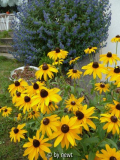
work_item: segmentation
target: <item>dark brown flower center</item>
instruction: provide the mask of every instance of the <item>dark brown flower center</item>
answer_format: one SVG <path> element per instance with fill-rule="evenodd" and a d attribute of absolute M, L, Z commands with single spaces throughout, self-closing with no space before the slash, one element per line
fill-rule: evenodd
<path fill-rule="evenodd" d="M 73 73 L 77 73 L 77 70 L 73 69 Z"/>
<path fill-rule="evenodd" d="M 30 102 L 30 97 L 26 96 L 24 98 L 25 103 L 26 102 Z"/>
<path fill-rule="evenodd" d="M 80 111 L 76 111 L 76 117 L 80 120 L 84 118 L 84 114 Z"/>
<path fill-rule="evenodd" d="M 35 111 L 31 111 L 33 112 L 30 114 L 34 115 L 35 113 Z"/>
<path fill-rule="evenodd" d="M 57 48 L 55 49 L 56 53 L 59 53 L 61 51 L 59 50 L 61 49 Z"/>
<path fill-rule="evenodd" d="M 43 63 L 42 69 L 45 70 L 49 69 L 48 68 L 48 65 L 45 63 Z"/>
<path fill-rule="evenodd" d="M 120 104 L 117 104 L 116 107 L 116 109 L 120 110 Z"/>
<path fill-rule="evenodd" d="M 40 92 L 41 97 L 44 98 L 48 96 L 48 92 L 44 89 L 43 88 Z"/>
<path fill-rule="evenodd" d="M 21 96 L 21 92 L 16 92 L 16 96 L 19 97 Z"/>
<path fill-rule="evenodd" d="M 93 62 L 92 68 L 93 67 L 94 68 L 98 68 L 99 66 L 98 62 Z"/>
<path fill-rule="evenodd" d="M 118 119 L 117 118 L 116 116 L 111 116 L 111 121 L 115 123 L 116 123 Z"/>
<path fill-rule="evenodd" d="M 71 105 L 75 105 L 76 104 L 75 101 L 71 101 Z"/>
<path fill-rule="evenodd" d="M 45 125 L 48 125 L 50 121 L 48 118 L 45 118 L 43 121 L 44 126 Z"/>
<path fill-rule="evenodd" d="M 36 83 L 34 83 L 33 87 L 36 91 L 39 87 L 40 86 Z"/>
<path fill-rule="evenodd" d="M 20 84 L 20 82 L 16 81 L 15 82 L 15 86 L 19 86 Z"/>
<path fill-rule="evenodd" d="M 72 61 L 73 60 L 76 58 L 72 57 Z"/>
<path fill-rule="evenodd" d="M 100 86 L 102 88 L 106 87 L 105 86 L 105 84 L 101 83 Z"/>
<path fill-rule="evenodd" d="M 92 49 L 92 47 L 89 47 L 89 49 Z"/>
<path fill-rule="evenodd" d="M 61 130 L 63 133 L 67 133 L 69 130 L 69 126 L 65 124 L 63 124 L 61 128 Z"/>
<path fill-rule="evenodd" d="M 112 57 L 112 53 L 110 52 L 108 52 L 107 55 L 107 57 Z"/>
<path fill-rule="evenodd" d="M 120 35 L 116 35 L 116 38 L 120 38 Z"/>
<path fill-rule="evenodd" d="M 16 135 L 19 131 L 19 129 L 15 128 L 14 131 L 14 132 Z"/>
<path fill-rule="evenodd" d="M 0 105 L 0 110 L 2 108 Z"/>
<path fill-rule="evenodd" d="M 33 146 L 36 148 L 40 146 L 40 142 L 36 139 L 34 139 L 33 142 Z"/>
<path fill-rule="evenodd" d="M 111 155 L 110 160 L 118 160 L 113 156 L 112 157 Z"/>
<path fill-rule="evenodd" d="M 49 102 L 49 106 L 48 104 L 49 107 L 52 103 L 53 102 Z"/>
<path fill-rule="evenodd" d="M 5 109 L 4 112 L 7 112 L 7 109 Z"/>
<path fill-rule="evenodd" d="M 118 65 L 114 70 L 115 73 L 119 73 L 120 71 L 120 69 Z"/>

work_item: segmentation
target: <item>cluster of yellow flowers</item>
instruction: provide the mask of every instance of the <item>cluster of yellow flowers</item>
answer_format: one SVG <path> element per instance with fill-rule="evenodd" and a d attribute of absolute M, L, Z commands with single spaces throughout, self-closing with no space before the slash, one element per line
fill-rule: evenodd
<path fill-rule="evenodd" d="M 96 130 L 96 126 L 92 119 L 98 119 L 98 117 L 93 115 L 96 109 L 95 107 L 90 107 L 83 103 L 85 97 L 76 97 L 75 95 L 71 94 L 64 102 L 65 107 L 68 111 L 73 113 L 72 118 L 67 115 L 60 117 L 56 114 L 54 114 L 55 110 L 59 110 L 60 109 L 58 105 L 62 98 L 60 95 L 60 88 L 51 88 L 46 86 L 46 82 L 54 77 L 54 73 L 58 73 L 58 69 L 55 67 L 56 65 L 60 66 L 68 54 L 68 52 L 58 48 L 55 49 L 55 50 L 48 53 L 48 56 L 54 60 L 52 65 L 44 63 L 40 66 L 38 71 L 35 73 L 36 79 L 41 80 L 35 82 L 30 85 L 24 80 L 20 79 L 11 84 L 8 89 L 12 98 L 12 102 L 16 108 L 22 111 L 18 114 L 17 119 L 18 121 L 22 119 L 22 114 L 27 115 L 26 117 L 30 119 L 37 120 L 41 115 L 44 115 L 40 123 L 40 126 L 37 131 L 35 136 L 32 138 L 28 138 L 29 142 L 25 143 L 23 147 L 28 149 L 26 149 L 23 156 L 28 155 L 28 160 L 38 159 L 39 155 L 44 159 L 42 160 L 48 160 L 44 152 L 51 153 L 50 147 L 52 146 L 48 141 L 55 139 L 54 143 L 54 147 L 58 146 L 60 143 L 62 148 L 66 148 L 73 147 L 77 145 L 76 140 L 81 140 L 81 135 L 83 134 L 83 130 L 90 132 L 89 127 Z M 83 66 L 82 69 L 86 70 L 83 75 L 89 75 L 93 74 L 93 79 L 102 78 L 102 73 L 107 75 L 106 78 L 110 77 L 110 81 L 115 81 L 114 85 L 118 87 L 120 86 L 120 70 L 119 66 L 113 68 L 108 66 L 114 63 L 114 61 L 116 65 L 120 58 L 117 55 L 110 52 L 104 55 L 100 55 L 100 61 L 104 61 L 102 65 L 97 62 L 91 62 L 87 66 Z M 112 131 L 113 134 L 119 134 L 120 124 L 120 101 L 113 100 L 114 104 L 108 104 L 109 108 L 110 108 L 106 114 L 101 114 L 100 123 L 108 122 L 103 126 L 104 131 L 106 128 L 108 133 Z M 102 153 L 96 152 L 95 160 L 108 160 L 106 159 L 115 160 L 120 160 L 120 152 L 115 149 L 110 148 L 109 145 L 106 145 L 106 150 L 101 150 Z M 12 128 L 10 134 L 11 141 L 18 142 L 20 141 L 20 138 L 25 139 L 25 135 L 28 131 L 23 129 L 26 125 L 25 123 Z M 104 92 L 106 93 L 110 91 L 110 84 L 108 83 L 101 82 L 95 84 L 95 90 L 99 91 L 100 95 Z M 67 74 L 67 76 L 74 80 L 78 79 L 82 76 L 82 72 L 77 69 L 70 69 Z M 12 108 L 5 106 L 0 108 L 0 114 L 2 111 L 2 116 L 8 116 L 12 113 Z M 84 50 L 85 54 L 90 54 L 96 51 L 98 47 L 90 47 Z M 76 63 L 80 57 L 77 57 L 70 60 L 69 64 Z M 116 36 L 116 38 L 112 39 L 112 42 L 120 42 L 120 37 Z M 44 78 L 44 82 L 40 81 Z M 89 155 L 86 155 L 87 160 Z M 108 67 L 105 67 L 106 63 Z M 49 138 L 43 138 L 47 136 Z M 52 160 L 52 157 L 49 159 Z"/>

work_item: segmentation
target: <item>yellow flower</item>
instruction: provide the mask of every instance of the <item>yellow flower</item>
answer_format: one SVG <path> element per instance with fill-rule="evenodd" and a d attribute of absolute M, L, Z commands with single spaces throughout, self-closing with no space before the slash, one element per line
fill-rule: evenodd
<path fill-rule="evenodd" d="M 120 35 L 117 35 L 117 36 L 111 39 L 111 42 L 120 42 Z"/>
<path fill-rule="evenodd" d="M 9 116 L 10 113 L 11 115 L 12 109 L 11 107 L 4 106 L 6 107 L 2 108 L 3 111 L 2 116 L 5 117 Z"/>
<path fill-rule="evenodd" d="M 39 89 L 40 91 L 41 86 L 44 86 L 46 84 L 43 82 L 38 81 L 34 83 L 32 83 L 32 85 L 27 87 L 27 93 L 29 93 L 31 95 L 36 94 Z"/>
<path fill-rule="evenodd" d="M 16 141 L 20 142 L 20 138 L 25 139 L 24 134 L 25 133 L 28 131 L 21 129 L 27 124 L 21 124 L 23 125 L 18 125 L 17 128 L 13 127 L 12 128 L 10 134 L 11 142 L 13 140 L 14 142 L 18 142 Z"/>
<path fill-rule="evenodd" d="M 81 106 L 81 104 L 80 104 L 84 99 L 84 97 L 82 97 L 78 99 L 75 98 L 73 94 L 72 93 L 69 99 L 65 101 L 66 107 L 66 109 L 67 107 L 69 111 L 73 111 L 74 112 L 78 110 Z"/>
<path fill-rule="evenodd" d="M 109 91 L 108 87 L 109 89 L 109 84 L 107 84 L 100 82 L 101 83 L 97 83 L 96 82 L 95 87 L 96 85 L 95 90 L 99 91 L 100 95 L 102 92 L 106 92 Z"/>
<path fill-rule="evenodd" d="M 90 47 L 86 49 L 83 51 L 87 54 L 91 54 L 92 52 L 96 53 L 95 52 L 97 48 L 98 47 Z"/>
<path fill-rule="evenodd" d="M 106 146 L 105 144 L 106 150 L 102 149 L 101 151 L 102 153 L 101 154 L 97 154 L 97 155 L 100 159 L 101 160 L 120 160 L 120 151 L 116 151 L 116 148 L 110 148 L 110 147 L 107 143 Z"/>
<path fill-rule="evenodd" d="M 80 140 L 82 139 L 78 136 L 79 132 L 80 125 L 76 124 L 76 117 L 72 118 L 74 117 L 69 118 L 67 114 L 66 116 L 63 116 L 61 120 L 60 124 L 57 131 L 53 133 L 51 137 L 50 138 L 52 139 L 56 137 L 57 137 L 54 143 L 54 147 L 58 146 L 61 141 L 61 147 L 64 148 L 66 144 L 66 149 L 68 149 L 69 145 L 69 143 L 73 146 L 77 145 L 76 144 L 75 139 Z"/>
<path fill-rule="evenodd" d="M 107 74 L 106 79 L 109 77 L 111 77 L 110 80 L 111 81 L 115 81 L 120 78 L 120 70 L 119 66 L 115 67 L 116 68 L 109 67 L 109 70 Z"/>
<path fill-rule="evenodd" d="M 103 101 L 106 101 L 106 98 L 103 98 Z"/>
<path fill-rule="evenodd" d="M 76 62 L 80 57 L 75 57 L 77 58 L 72 58 L 69 63 L 71 66 L 71 64 Z"/>
<path fill-rule="evenodd" d="M 100 57 L 100 61 L 103 61 L 104 64 L 110 63 L 111 66 L 115 61 L 115 64 L 117 64 L 117 61 L 120 60 L 120 59 L 116 54 L 112 54 L 111 52 L 106 53 L 108 54 L 104 54 L 100 55 L 101 59 Z"/>
<path fill-rule="evenodd" d="M 40 154 L 40 156 L 44 159 L 42 160 L 47 160 L 46 155 L 45 157 L 45 152 L 49 153 L 51 152 L 49 148 L 47 148 L 52 146 L 52 145 L 48 143 L 45 143 L 49 140 L 48 138 L 42 139 L 44 138 L 43 134 L 40 139 L 39 137 L 39 133 L 37 130 L 36 136 L 33 137 L 33 139 L 29 138 L 28 137 L 29 142 L 25 143 L 23 146 L 23 148 L 27 148 L 24 153 L 23 156 L 24 156 L 28 155 L 28 159 L 31 160 L 33 160 L 35 157 L 35 160 L 37 160 Z"/>
<path fill-rule="evenodd" d="M 94 116 L 90 116 L 94 113 L 95 107 L 91 107 L 87 109 L 87 105 L 84 105 L 82 109 L 79 109 L 79 110 L 75 112 L 75 114 L 77 118 L 77 123 L 82 125 L 83 126 L 85 130 L 89 131 L 89 129 L 88 125 L 94 129 L 96 129 L 96 128 L 95 124 L 91 121 L 91 118 L 95 118 L 98 119 L 98 118 Z M 80 132 L 82 132 L 81 130 Z"/>
<path fill-rule="evenodd" d="M 57 73 L 58 71 L 55 67 L 50 65 L 51 64 L 42 63 L 44 64 L 39 67 L 41 69 L 37 71 L 36 71 L 35 75 L 38 80 L 39 77 L 41 81 L 43 75 L 44 80 L 47 81 L 48 77 L 47 79 L 47 75 L 51 80 L 54 76 L 55 75 L 51 72 L 53 72 Z"/>
<path fill-rule="evenodd" d="M 18 115 L 17 113 L 16 119 L 14 118 L 15 121 L 17 118 L 17 121 L 20 121 L 22 118 L 22 114 L 20 112 Z"/>
<path fill-rule="evenodd" d="M 21 96 L 19 100 L 19 101 L 16 102 L 15 106 L 19 107 L 19 111 L 22 107 L 23 108 L 23 112 L 25 115 L 26 110 L 28 113 L 30 109 L 31 111 L 31 96 L 28 94 L 21 94 Z"/>
<path fill-rule="evenodd" d="M 51 100 L 48 105 L 48 107 L 46 104 L 43 110 L 43 114 L 47 113 L 48 114 L 53 113 L 51 112 L 55 111 L 56 107 L 57 109 L 58 107 L 54 101 L 54 104 Z"/>
<path fill-rule="evenodd" d="M 107 105 L 111 108 L 110 109 L 111 114 L 115 115 L 120 118 L 120 102 L 113 100 L 114 104 L 109 104 Z"/>
<path fill-rule="evenodd" d="M 14 104 L 18 101 L 20 100 L 21 96 L 21 92 L 15 91 L 17 92 L 13 95 L 12 100 L 13 105 Z"/>
<path fill-rule="evenodd" d="M 55 60 L 52 64 L 53 65 L 58 65 L 63 64 L 63 59 L 57 59 L 59 60 Z"/>
<path fill-rule="evenodd" d="M 62 100 L 61 96 L 60 96 L 56 93 L 60 91 L 61 90 L 57 88 L 49 89 L 45 88 L 47 87 L 42 87 L 41 90 L 36 94 L 38 95 L 33 96 L 32 99 L 32 106 L 38 105 L 37 109 L 38 108 L 40 108 L 41 112 L 44 113 L 45 113 L 45 109 L 46 111 L 45 107 L 48 106 L 51 101 L 57 103 Z"/>
<path fill-rule="evenodd" d="M 93 74 L 93 76 L 94 80 L 97 76 L 101 79 L 102 77 L 102 73 L 106 74 L 108 72 L 106 68 L 105 68 L 103 64 L 99 64 L 98 62 L 93 62 L 89 64 L 86 66 L 84 66 L 81 68 L 86 70 L 84 73 L 84 75 L 88 75 L 89 73 L 89 75 Z"/>
<path fill-rule="evenodd" d="M 48 57 L 54 60 L 61 59 L 65 59 L 67 57 L 68 53 L 68 52 L 58 48 L 55 49 L 55 50 L 48 53 L 47 56 L 50 56 Z"/>
<path fill-rule="evenodd" d="M 103 127 L 104 130 L 107 129 L 107 133 L 111 132 L 112 130 L 112 134 L 115 134 L 117 132 L 118 135 L 119 133 L 120 121 L 116 115 L 110 114 L 101 114 L 102 117 L 100 119 L 101 123 L 107 122 Z"/>
<path fill-rule="evenodd" d="M 73 69 L 70 69 L 68 73 L 67 72 L 68 77 L 71 77 L 73 79 L 79 79 L 82 73 L 81 71 Z"/>
<path fill-rule="evenodd" d="M 20 92 L 24 91 L 26 86 L 28 86 L 28 83 L 22 79 L 18 79 L 20 80 L 14 82 L 14 84 L 9 85 L 9 88 L 8 89 L 12 96 L 17 93 L 16 92 L 16 91 Z"/>
<path fill-rule="evenodd" d="M 58 120 L 61 118 L 56 115 L 53 115 L 48 117 L 43 118 L 42 122 L 41 120 L 40 130 L 38 131 L 42 132 L 43 135 L 45 135 L 45 132 L 49 138 L 52 134 L 52 131 L 57 131 L 57 127 L 61 124 L 60 123 Z"/>
<path fill-rule="evenodd" d="M 34 110 L 32 111 L 28 114 L 28 118 L 31 119 L 33 118 L 34 119 L 38 118 L 40 116 L 40 112 Z"/>

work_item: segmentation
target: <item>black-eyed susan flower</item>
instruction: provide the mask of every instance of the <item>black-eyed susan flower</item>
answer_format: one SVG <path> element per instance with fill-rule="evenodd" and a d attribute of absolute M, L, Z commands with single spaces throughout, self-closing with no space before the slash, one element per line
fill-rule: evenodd
<path fill-rule="evenodd" d="M 72 79 L 79 79 L 82 73 L 81 71 L 73 69 L 70 69 L 67 74 L 69 78 L 70 76 L 71 78 Z"/>
<path fill-rule="evenodd" d="M 116 87 L 120 87 L 120 78 L 119 75 L 116 79 L 115 83 L 113 84 L 116 85 L 118 86 Z M 120 92 L 118 88 L 116 91 L 116 93 L 119 93 Z"/>
<path fill-rule="evenodd" d="M 25 90 L 25 87 L 29 86 L 28 85 L 28 84 L 25 80 L 21 79 L 19 79 L 19 80 L 14 82 L 13 84 L 9 85 L 9 88 L 8 89 L 11 95 L 14 96 L 12 95 L 16 94 L 16 91 L 21 92 Z"/>
<path fill-rule="evenodd" d="M 106 101 L 106 98 L 103 98 L 103 101 Z"/>
<path fill-rule="evenodd" d="M 96 53 L 95 52 L 97 48 L 98 47 L 89 47 L 83 51 L 87 54 L 91 54 L 92 52 Z"/>
<path fill-rule="evenodd" d="M 43 110 L 43 114 L 47 113 L 48 114 L 53 113 L 51 112 L 55 111 L 55 109 L 58 109 L 57 103 L 54 102 L 54 104 L 51 100 L 48 105 L 48 107 L 46 104 Z"/>
<path fill-rule="evenodd" d="M 6 117 L 10 115 L 12 111 L 12 108 L 10 107 L 5 106 L 1 109 L 3 110 L 2 115 L 4 117 Z"/>
<path fill-rule="evenodd" d="M 14 120 L 18 119 L 16 120 L 19 121 L 22 119 L 22 114 L 20 113 L 18 113 L 16 117 L 15 116 Z"/>
<path fill-rule="evenodd" d="M 69 99 L 65 101 L 66 107 L 66 109 L 67 107 L 69 111 L 73 111 L 74 112 L 78 110 L 81 106 L 81 104 L 84 99 L 84 97 L 78 98 L 80 99 L 75 98 L 75 97 L 72 93 Z"/>
<path fill-rule="evenodd" d="M 40 69 L 37 71 L 36 71 L 35 75 L 38 80 L 38 77 L 41 81 L 43 75 L 44 80 L 47 81 L 48 77 L 47 79 L 47 75 L 51 80 L 54 76 L 53 71 L 55 73 L 59 72 L 58 71 L 55 67 L 50 65 L 51 64 L 42 63 L 44 64 L 39 67 Z"/>
<path fill-rule="evenodd" d="M 35 159 L 36 160 L 38 159 L 39 155 L 44 159 L 42 160 L 47 160 L 46 155 L 45 157 L 45 152 L 50 153 L 51 153 L 50 149 L 47 147 L 51 147 L 52 145 L 48 143 L 46 143 L 49 139 L 47 138 L 43 139 L 44 137 L 43 135 L 40 137 L 38 130 L 35 137 L 34 135 L 33 138 L 34 139 L 28 138 L 29 142 L 25 143 L 23 146 L 23 148 L 27 148 L 24 152 L 23 156 L 24 156 L 28 155 L 28 159 L 31 160 Z"/>
<path fill-rule="evenodd" d="M 110 77 L 111 77 L 110 80 L 110 81 L 114 81 L 119 78 L 120 78 L 120 67 L 118 66 L 114 67 L 116 68 L 110 67 L 107 68 L 109 69 L 107 74 L 106 79 Z"/>
<path fill-rule="evenodd" d="M 41 111 L 42 113 L 46 112 L 44 111 L 44 107 L 49 105 L 49 101 L 50 103 L 51 101 L 57 103 L 62 100 L 61 95 L 60 97 L 57 93 L 61 90 L 57 88 L 49 89 L 45 88 L 47 87 L 42 87 L 41 90 L 36 94 L 38 95 L 33 96 L 32 99 L 32 106 L 38 105 L 37 109 L 38 107 Z"/>
<path fill-rule="evenodd" d="M 80 57 L 75 57 L 77 58 L 72 58 L 69 63 L 71 66 L 71 64 L 76 62 Z"/>
<path fill-rule="evenodd" d="M 37 110 L 32 110 L 32 111 L 28 113 L 28 118 L 31 119 L 35 119 L 39 117 L 40 117 L 40 112 L 36 111 Z"/>
<path fill-rule="evenodd" d="M 99 119 L 96 117 L 91 115 L 94 113 L 95 107 L 91 107 L 87 109 L 87 105 L 85 105 L 81 108 L 83 109 L 80 109 L 74 113 L 76 115 L 77 119 L 77 123 L 82 125 L 85 130 L 89 131 L 89 129 L 88 125 L 94 129 L 96 129 L 96 127 L 94 123 L 92 122 L 91 118 L 94 118 Z M 80 128 L 80 132 L 82 132 L 82 129 L 81 131 L 82 128 Z"/>
<path fill-rule="evenodd" d="M 34 83 L 32 83 L 32 85 L 27 87 L 27 93 L 29 93 L 31 95 L 36 94 L 37 90 L 40 90 L 41 86 L 44 86 L 46 84 L 43 82 L 38 81 Z"/>
<path fill-rule="evenodd" d="M 105 64 L 111 63 L 109 64 L 111 65 L 115 62 L 116 65 L 118 60 L 119 62 L 120 58 L 115 54 L 110 53 L 112 52 L 107 52 L 109 53 L 100 55 L 100 59 L 98 60 L 103 61 L 104 65 Z"/>
<path fill-rule="evenodd" d="M 57 137 L 54 143 L 54 147 L 58 146 L 61 141 L 61 146 L 63 149 L 66 145 L 66 149 L 68 149 L 69 145 L 69 143 L 73 146 L 77 145 L 76 144 L 75 139 L 80 140 L 82 140 L 80 139 L 82 138 L 77 135 L 81 132 L 79 132 L 80 125 L 76 124 L 76 117 L 72 118 L 74 117 L 69 118 L 67 114 L 66 116 L 63 116 L 61 120 L 60 124 L 57 131 L 53 133 L 51 137 L 50 138 L 52 139 L 56 137 Z"/>
<path fill-rule="evenodd" d="M 52 64 L 53 65 L 59 65 L 63 64 L 64 59 L 63 61 L 63 59 L 59 59 L 55 60 Z"/>
<path fill-rule="evenodd" d="M 120 102 L 113 100 L 114 104 L 109 104 L 107 105 L 111 108 L 110 109 L 111 114 L 115 115 L 120 118 Z"/>
<path fill-rule="evenodd" d="M 109 91 L 109 84 L 104 83 L 100 82 L 101 83 L 96 83 L 95 86 L 95 90 L 99 91 L 100 95 L 102 92 L 106 92 Z"/>
<path fill-rule="evenodd" d="M 19 111 L 22 107 L 23 108 L 23 112 L 25 115 L 26 110 L 28 113 L 30 109 L 31 111 L 31 96 L 28 94 L 21 94 L 21 96 L 19 100 L 19 101 L 16 102 L 15 106 L 19 107 Z"/>
<path fill-rule="evenodd" d="M 23 129 L 26 124 L 24 124 L 26 123 L 19 125 L 15 128 L 16 127 L 12 127 L 10 134 L 11 142 L 13 140 L 14 142 L 18 142 L 16 141 L 20 142 L 20 138 L 25 139 L 24 134 L 25 133 L 27 133 L 27 131 Z"/>
<path fill-rule="evenodd" d="M 105 145 L 106 149 L 107 150 L 102 149 L 101 152 L 103 153 L 99 154 L 101 153 L 97 153 L 97 155 L 100 159 L 101 160 L 120 160 L 120 151 L 116 151 L 116 148 L 109 148 L 111 147 L 107 144 Z"/>
<path fill-rule="evenodd" d="M 120 42 L 120 35 L 117 35 L 117 36 L 111 39 L 111 42 Z"/>
<path fill-rule="evenodd" d="M 20 100 L 21 96 L 21 92 L 15 91 L 17 92 L 13 95 L 12 100 L 13 105 L 14 104 L 18 101 Z"/>
<path fill-rule="evenodd" d="M 111 132 L 112 130 L 112 134 L 115 134 L 117 132 L 118 135 L 119 133 L 120 121 L 116 115 L 112 114 L 101 114 L 102 117 L 100 119 L 101 123 L 105 123 L 103 122 L 107 123 L 103 126 L 104 131 L 105 130 L 107 129 L 107 133 Z"/>
<path fill-rule="evenodd" d="M 51 115 L 51 116 L 43 118 L 41 122 L 40 128 L 39 131 L 42 132 L 43 135 L 47 134 L 48 138 L 49 137 L 52 135 L 53 131 L 57 131 L 57 127 L 61 124 L 60 123 L 58 120 L 61 118 L 56 115 Z"/>
<path fill-rule="evenodd" d="M 87 70 L 84 72 L 84 75 L 89 75 L 93 74 L 93 75 L 94 80 L 97 76 L 101 79 L 102 77 L 102 73 L 106 74 L 108 71 L 107 72 L 107 68 L 104 67 L 104 64 L 100 64 L 97 62 L 91 62 L 93 63 L 89 63 L 88 65 L 82 67 L 82 69 L 83 69 Z"/>
<path fill-rule="evenodd" d="M 47 56 L 50 56 L 48 57 L 54 60 L 61 59 L 65 59 L 67 57 L 68 53 L 69 52 L 62 49 L 56 48 L 55 50 L 48 53 Z"/>

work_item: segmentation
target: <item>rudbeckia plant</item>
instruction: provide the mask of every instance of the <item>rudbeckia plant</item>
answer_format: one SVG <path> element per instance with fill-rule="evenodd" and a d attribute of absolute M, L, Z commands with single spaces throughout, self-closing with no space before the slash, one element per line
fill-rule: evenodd
<path fill-rule="evenodd" d="M 120 59 L 118 55 L 109 52 L 104 55 L 100 56 L 101 63 L 93 61 L 92 52 L 96 53 L 97 46 L 86 48 L 85 53 L 90 54 L 90 63 L 87 65 L 82 67 L 83 71 L 79 67 L 76 69 L 70 69 L 66 75 L 62 75 L 61 67 L 69 52 L 58 48 L 48 53 L 48 57 L 54 60 L 52 65 L 45 63 L 43 63 L 35 74 L 39 80 L 28 85 L 23 79 L 16 81 L 8 87 L 13 105 L 13 108 L 6 106 L 1 106 L 0 111 L 0 115 L 6 118 L 12 118 L 12 113 L 15 107 L 18 111 L 17 117 L 13 117 L 15 121 L 19 123 L 18 126 L 14 126 L 11 128 L 10 135 L 11 141 L 17 142 L 22 141 L 25 150 L 23 156 L 28 156 L 28 160 L 53 160 L 58 159 L 63 160 L 120 160 L 120 146 L 118 145 L 119 141 L 120 125 L 120 90 L 117 88 L 120 84 L 120 67 L 116 65 Z M 88 84 L 85 84 L 84 88 L 78 84 L 76 80 L 84 81 L 83 77 L 87 75 L 92 75 L 92 78 Z M 69 64 L 76 64 L 80 57 L 76 57 L 70 60 Z M 92 85 L 91 93 L 88 92 L 87 85 Z M 105 82 L 101 81 L 103 73 L 106 77 Z M 118 36 L 111 41 L 119 42 L 119 38 Z M 110 67 L 109 65 L 114 64 L 114 67 Z"/>

